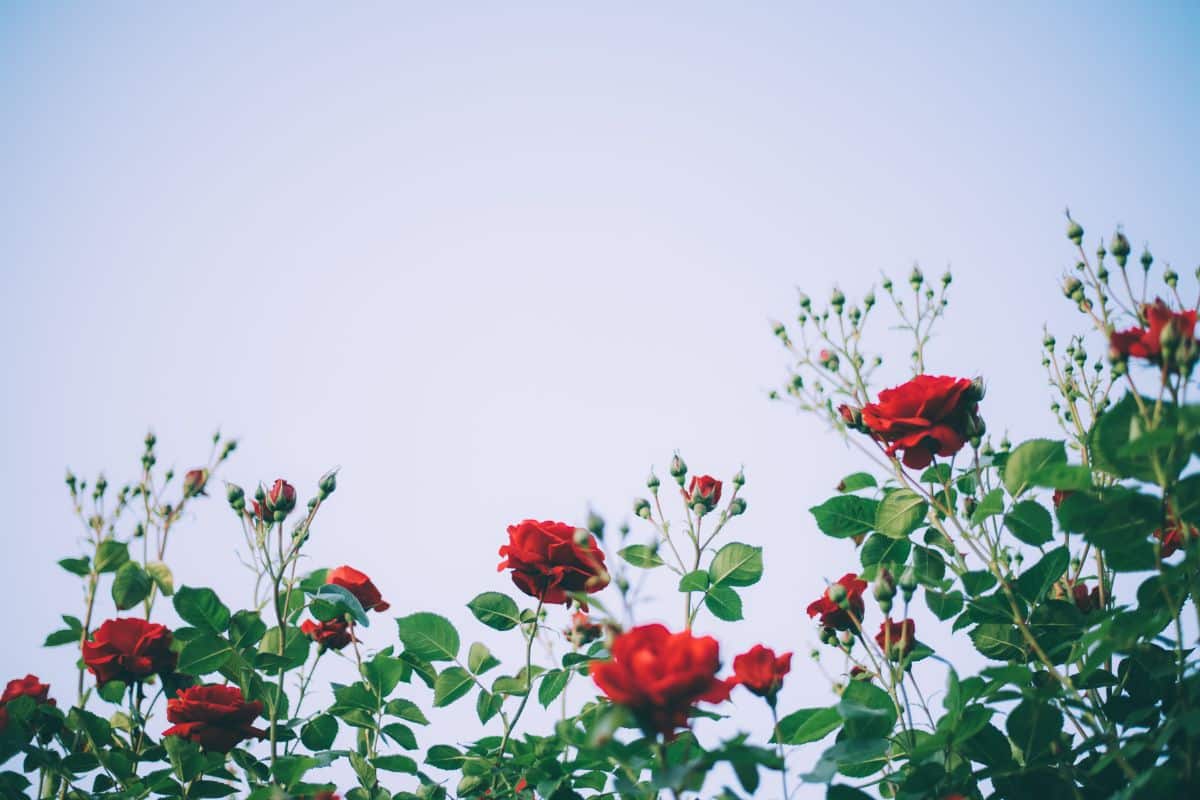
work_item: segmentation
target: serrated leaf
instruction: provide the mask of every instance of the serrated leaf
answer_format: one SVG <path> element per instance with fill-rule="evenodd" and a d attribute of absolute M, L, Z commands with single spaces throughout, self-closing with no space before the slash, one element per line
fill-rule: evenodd
<path fill-rule="evenodd" d="M 710 581 L 708 572 L 704 570 L 698 570 L 688 573 L 681 577 L 678 587 L 680 592 L 695 591 L 704 591 L 710 586 Z"/>
<path fill-rule="evenodd" d="M 621 549 L 617 554 L 626 562 L 636 567 L 651 569 L 666 564 L 653 547 L 642 544 L 634 544 Z"/>
<path fill-rule="evenodd" d="M 880 502 L 875 519 L 875 530 L 891 538 L 902 539 L 908 537 L 921 523 L 925 519 L 928 505 L 917 493 L 907 489 L 899 489 L 890 493 Z"/>
<path fill-rule="evenodd" d="M 193 626 L 219 633 L 224 632 L 229 623 L 231 615 L 229 610 L 213 591 L 207 588 L 194 588 L 183 586 L 178 589 L 173 598 L 173 604 L 180 617 Z"/>
<path fill-rule="evenodd" d="M 743 619 L 741 598 L 733 589 L 727 586 L 712 586 L 704 597 L 705 607 L 719 619 L 726 621 L 737 621 Z"/>
<path fill-rule="evenodd" d="M 499 592 L 483 592 L 467 604 L 472 613 L 480 622 L 496 630 L 508 630 L 520 624 L 520 610 L 517 604 L 509 596 Z"/>
<path fill-rule="evenodd" d="M 1004 491 L 998 488 L 990 491 L 984 497 L 978 504 L 971 515 L 971 521 L 973 525 L 978 525 L 988 518 L 995 515 L 1003 512 L 1004 506 Z"/>
<path fill-rule="evenodd" d="M 779 732 L 784 745 L 800 745 L 820 740 L 842 725 L 842 719 L 835 707 L 803 708 L 785 716 L 779 720 Z M 769 741 L 776 744 L 776 739 L 773 735 Z"/>
<path fill-rule="evenodd" d="M 159 591 L 165 596 L 171 596 L 174 592 L 173 574 L 167 565 L 161 561 L 152 561 L 147 563 L 145 569 L 153 581 L 158 587 Z"/>
<path fill-rule="evenodd" d="M 538 701 L 541 706 L 547 707 L 563 692 L 570 678 L 570 672 L 555 669 L 545 673 L 542 678 L 538 693 Z"/>
<path fill-rule="evenodd" d="M 468 669 L 476 675 L 481 674 L 496 666 L 500 663 L 485 645 L 479 642 L 475 642 L 470 647 L 468 653 Z"/>
<path fill-rule="evenodd" d="M 851 493 L 866 488 L 873 488 L 877 486 L 877 482 L 872 474 L 864 472 L 856 472 L 844 477 L 837 487 L 837 491 L 844 493 Z"/>
<path fill-rule="evenodd" d="M 406 650 L 418 658 L 433 662 L 456 659 L 460 646 L 460 639 L 457 631 L 447 619 L 439 615 L 427 612 L 417 612 L 397 620 L 400 639 Z"/>
<path fill-rule="evenodd" d="M 305 747 L 315 752 L 327 751 L 332 745 L 338 732 L 338 725 L 336 719 L 328 714 L 320 714 L 302 726 L 301 731 L 301 740 Z"/>
<path fill-rule="evenodd" d="M 448 705 L 468 693 L 474 681 L 470 673 L 460 667 L 452 666 L 442 671 L 438 676 L 434 686 L 434 707 L 442 707 Z"/>
<path fill-rule="evenodd" d="M 1048 552 L 1034 565 L 1023 572 L 1017 579 L 1016 588 L 1019 594 L 1031 603 L 1037 603 L 1066 570 L 1070 561 L 1070 551 L 1065 545 Z"/>
<path fill-rule="evenodd" d="M 730 542 L 722 547 L 716 554 L 708 571 L 711 584 L 715 586 L 724 586 L 744 587 L 756 584 L 763 574 L 762 548 L 752 546 L 737 542 Z"/>
<path fill-rule="evenodd" d="M 1018 540 L 1031 546 L 1038 547 L 1051 541 L 1053 537 L 1053 526 L 1051 514 L 1045 507 L 1032 500 L 1025 500 L 1015 504 L 1005 517 L 1005 526 Z"/>
<path fill-rule="evenodd" d="M 1057 465 L 1065 465 L 1067 461 L 1065 446 L 1061 440 L 1033 439 L 1020 444 L 1009 455 L 1002 473 L 1004 483 L 1010 495 L 1016 498 L 1028 489 L 1035 485 L 1034 480 L 1038 473 Z"/>
<path fill-rule="evenodd" d="M 821 531 L 832 538 L 847 538 L 869 532 L 875 524 L 878 505 L 878 501 L 853 495 L 844 495 L 831 498 L 819 505 L 809 509 Z"/>
<path fill-rule="evenodd" d="M 118 610 L 127 610 L 142 602 L 149 595 L 152 583 L 151 578 L 137 562 L 127 561 L 116 571 L 111 588 L 112 597 Z"/>

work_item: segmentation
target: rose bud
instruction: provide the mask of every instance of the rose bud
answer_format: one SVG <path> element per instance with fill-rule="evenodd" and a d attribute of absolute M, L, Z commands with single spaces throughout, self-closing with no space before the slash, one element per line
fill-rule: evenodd
<path fill-rule="evenodd" d="M 644 498 L 638 498 L 634 501 L 633 508 L 636 516 L 646 519 L 651 519 L 651 505 L 649 501 Z"/>
<path fill-rule="evenodd" d="M 240 486 L 230 483 L 227 486 L 227 499 L 232 509 L 240 515 L 245 510 L 245 500 L 244 491 Z"/>
<path fill-rule="evenodd" d="M 173 672 L 178 656 L 172 649 L 173 634 L 163 625 L 134 617 L 110 619 L 104 622 L 92 633 L 91 640 L 82 643 L 82 660 L 100 686 L 116 679 L 125 683 L 141 682 L 152 675 Z"/>
<path fill-rule="evenodd" d="M 893 622 L 888 618 L 881 624 L 879 633 L 874 637 L 886 657 L 893 661 L 898 661 L 911 652 L 915 642 L 915 624 L 910 618 L 899 622 Z"/>
<path fill-rule="evenodd" d="M 745 513 L 747 506 L 747 502 L 742 497 L 735 497 L 730 501 L 728 509 L 730 516 L 737 516 Z"/>
<path fill-rule="evenodd" d="M 865 608 L 863 594 L 867 588 L 867 583 L 853 573 L 848 573 L 828 587 L 821 597 L 811 603 L 807 608 L 809 618 L 819 616 L 821 625 L 828 629 L 837 630 L 855 630 L 855 620 L 861 622 Z"/>
<path fill-rule="evenodd" d="M 1084 231 L 1081 225 L 1074 220 L 1068 217 L 1069 223 L 1067 229 L 1067 236 L 1076 246 L 1081 246 L 1082 240 L 1084 235 Z"/>
<path fill-rule="evenodd" d="M 277 479 L 266 496 L 265 509 L 272 514 L 275 522 L 281 522 L 296 506 L 296 493 L 294 487 L 282 479 Z"/>
<path fill-rule="evenodd" d="M 700 515 L 711 512 L 721 500 L 722 482 L 708 475 L 692 476 L 692 478 L 685 495 L 688 505 Z"/>
<path fill-rule="evenodd" d="M 191 470 L 185 473 L 183 484 L 183 497 L 188 498 L 203 494 L 209 477 L 209 470 L 201 468 Z"/>
<path fill-rule="evenodd" d="M 1118 229 L 1114 234 L 1110 243 L 1110 251 L 1116 260 L 1119 266 L 1124 267 L 1131 250 L 1128 240 L 1122 232 Z"/>
<path fill-rule="evenodd" d="M 669 472 L 676 480 L 680 487 L 684 485 L 687 472 L 687 466 L 677 452 L 671 460 L 669 467 Z"/>
<path fill-rule="evenodd" d="M 332 650 L 339 651 L 349 645 L 354 639 L 349 623 L 343 619 L 334 619 L 324 622 L 316 622 L 312 620 L 305 620 L 300 627 L 301 632 L 318 644 L 321 650 Z"/>
<path fill-rule="evenodd" d="M 784 677 L 790 670 L 792 652 L 777 656 L 773 650 L 760 645 L 756 645 L 748 651 L 735 657 L 733 664 L 734 676 L 731 682 L 744 686 L 753 693 L 764 698 L 772 708 L 775 704 L 777 694 L 782 686 Z"/>
<path fill-rule="evenodd" d="M 327 499 L 336 489 L 336 470 L 328 473 L 321 478 L 319 482 L 319 496 L 321 500 Z"/>
<path fill-rule="evenodd" d="M 178 736 L 198 744 L 206 751 L 227 753 L 243 740 L 252 738 L 263 739 L 268 734 L 250 724 L 261 714 L 263 706 L 260 701 L 246 702 L 239 687 L 211 684 L 179 689 L 176 697 L 169 700 L 167 706 L 167 719 L 175 725 L 163 731 L 162 736 Z"/>

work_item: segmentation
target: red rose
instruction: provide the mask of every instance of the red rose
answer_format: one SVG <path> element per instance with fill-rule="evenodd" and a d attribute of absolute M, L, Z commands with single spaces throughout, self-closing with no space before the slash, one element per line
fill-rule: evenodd
<path fill-rule="evenodd" d="M 916 469 L 927 467 L 935 456 L 949 456 L 955 454 L 967 442 L 969 425 L 977 425 L 976 411 L 979 392 L 970 380 L 943 376 L 919 375 L 906 383 L 881 392 L 878 402 L 865 405 L 862 410 L 862 423 L 875 438 L 886 444 L 889 457 L 902 450 L 902 461 L 908 467 Z"/>
<path fill-rule="evenodd" d="M 1061 507 L 1061 504 L 1069 497 L 1074 494 L 1074 490 L 1069 490 L 1055 489 L 1052 495 L 1052 504 L 1056 510 Z"/>
<path fill-rule="evenodd" d="M 873 676 L 869 671 L 862 667 L 856 665 L 850 669 L 849 674 L 850 681 L 870 681 Z"/>
<path fill-rule="evenodd" d="M 1197 352 L 1194 346 L 1194 331 L 1197 320 L 1197 313 L 1195 309 L 1175 313 L 1162 299 L 1156 299 L 1155 303 L 1144 305 L 1141 310 L 1141 315 L 1146 321 L 1149 328 L 1135 327 L 1110 334 L 1110 348 L 1112 356 L 1119 359 L 1137 357 L 1159 365 L 1164 364 L 1164 343 L 1170 348 L 1166 365 L 1169 371 L 1177 373 L 1182 365 L 1194 361 Z M 1192 342 L 1183 353 L 1173 352 L 1181 342 Z"/>
<path fill-rule="evenodd" d="M 209 475 L 209 471 L 205 468 L 189 470 L 185 473 L 183 481 L 183 496 L 187 498 L 203 494 Z"/>
<path fill-rule="evenodd" d="M 729 699 L 730 683 L 715 677 L 719 667 L 719 644 L 711 637 L 696 637 L 688 630 L 673 634 L 659 623 L 635 627 L 613 641 L 610 660 L 592 663 L 590 673 L 595 683 L 612 702 L 630 709 L 645 733 L 651 735 L 660 733 L 670 738 L 677 729 L 687 725 L 689 710 L 698 702 L 718 703 Z"/>
<path fill-rule="evenodd" d="M 110 619 L 101 624 L 92 634 L 92 641 L 85 641 L 82 646 L 83 661 L 100 685 L 116 680 L 130 683 L 143 680 L 151 675 L 174 671 L 178 655 L 171 650 L 173 635 L 165 626 L 134 617 Z"/>
<path fill-rule="evenodd" d="M 892 622 L 890 618 L 881 623 L 880 630 L 875 639 L 879 646 L 890 660 L 898 661 L 911 652 L 915 643 L 915 623 L 910 618 L 899 622 Z"/>
<path fill-rule="evenodd" d="M 525 593 L 547 603 L 569 603 L 571 592 L 597 593 L 610 583 L 604 557 L 594 537 L 586 531 L 561 522 L 525 520 L 507 528 L 509 543 L 498 548 L 503 558 L 496 570 L 511 569 L 513 582 Z"/>
<path fill-rule="evenodd" d="M 351 643 L 353 639 L 349 624 L 343 619 L 333 619 L 325 622 L 315 622 L 311 620 L 305 620 L 300 627 L 301 632 L 320 645 L 322 649 L 341 650 Z"/>
<path fill-rule="evenodd" d="M 246 702 L 240 689 L 234 686 L 210 684 L 181 689 L 167 704 L 167 717 L 174 725 L 163 732 L 162 736 L 179 736 L 196 743 L 206 750 L 226 753 L 243 740 L 251 738 L 265 739 L 266 732 L 250 725 L 261 714 L 263 706 L 260 701 Z"/>
<path fill-rule="evenodd" d="M 5 704 L 19 697 L 30 697 L 40 704 L 56 705 L 56 701 L 48 698 L 49 685 L 41 683 L 37 677 L 28 673 L 24 678 L 10 680 L 0 696 L 0 734 L 7 729 L 9 719 Z"/>
<path fill-rule="evenodd" d="M 1102 607 L 1100 596 L 1099 585 L 1095 586 L 1089 591 L 1086 585 L 1082 583 L 1076 583 L 1072 588 L 1072 597 L 1076 606 L 1083 614 L 1087 614 Z"/>
<path fill-rule="evenodd" d="M 266 494 L 265 503 L 266 510 L 272 513 L 275 521 L 280 521 L 292 511 L 296 504 L 296 493 L 294 487 L 282 479 L 277 479 Z"/>
<path fill-rule="evenodd" d="M 790 670 L 792 654 L 790 652 L 777 656 L 773 650 L 760 645 L 756 645 L 748 651 L 735 657 L 733 662 L 734 680 L 755 694 L 765 698 L 773 705 L 777 694 L 783 683 L 783 678 Z"/>
<path fill-rule="evenodd" d="M 692 477 L 685 495 L 688 504 L 700 514 L 711 512 L 721 500 L 722 482 L 708 475 L 701 475 Z"/>
<path fill-rule="evenodd" d="M 847 573 L 834 584 L 844 590 L 848 609 L 843 609 L 833 597 L 833 593 L 841 593 L 831 587 L 827 588 L 821 597 L 811 603 L 807 608 L 807 613 L 810 618 L 820 615 L 820 624 L 825 627 L 840 630 L 856 630 L 855 619 L 862 623 L 865 608 L 863 594 L 867 587 L 867 582 L 860 580 L 855 573 Z"/>
<path fill-rule="evenodd" d="M 1161 529 L 1155 531 L 1154 536 L 1161 544 L 1161 558 L 1167 558 L 1186 546 L 1186 541 L 1195 537 L 1200 533 L 1195 526 L 1185 523 L 1174 522 L 1167 527 L 1165 531 Z"/>
<path fill-rule="evenodd" d="M 351 592 L 359 602 L 364 610 L 383 612 L 390 608 L 390 604 L 383 600 L 380 592 L 367 575 L 353 568 L 344 565 L 328 572 L 326 583 L 340 586 Z"/>

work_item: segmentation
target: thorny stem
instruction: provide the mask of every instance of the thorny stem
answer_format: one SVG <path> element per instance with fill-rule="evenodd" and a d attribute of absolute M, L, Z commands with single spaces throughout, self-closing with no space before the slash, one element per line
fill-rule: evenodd
<path fill-rule="evenodd" d="M 536 638 L 539 622 L 544 604 L 544 600 L 540 598 L 538 603 L 526 642 L 525 665 L 526 684 L 523 696 L 511 720 L 505 727 L 498 755 L 499 760 L 503 760 L 506 750 L 507 744 L 516 725 L 525 709 L 532 690 L 532 654 L 533 644 Z"/>

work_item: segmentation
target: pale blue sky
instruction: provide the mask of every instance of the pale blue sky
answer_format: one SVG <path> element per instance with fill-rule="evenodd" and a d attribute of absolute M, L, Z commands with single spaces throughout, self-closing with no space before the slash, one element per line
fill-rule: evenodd
<path fill-rule="evenodd" d="M 729 657 L 757 641 L 799 652 L 784 709 L 828 701 L 828 687 L 804 655 L 816 639 L 802 609 L 823 584 L 858 563 L 847 544 L 823 541 L 806 513 L 858 459 L 814 422 L 763 399 L 785 368 L 766 321 L 793 313 L 796 284 L 822 296 L 835 282 L 857 294 L 886 270 L 902 276 L 917 259 L 934 275 L 952 263 L 956 276 L 951 313 L 933 350 L 934 371 L 987 377 L 989 427 L 1021 436 L 1053 433 L 1038 352 L 1043 321 L 1062 335 L 1081 323 L 1060 298 L 1056 280 L 1072 262 L 1060 212 L 1068 203 L 1091 234 L 1123 223 L 1131 239 L 1188 274 L 1200 259 L 1195 194 L 1200 182 L 1200 15 L 1193 4 L 928 4 L 835 11 L 829 4 L 450 4 L 61 5 L 0 2 L 0 339 L 5 346 L 0 497 L 6 510 L 0 580 L 21 611 L 0 652 L 0 678 L 36 671 L 68 698 L 72 671 L 66 651 L 38 648 L 60 612 L 79 613 L 77 582 L 53 565 L 76 547 L 62 469 L 132 478 L 146 427 L 157 430 L 162 458 L 187 469 L 217 424 L 243 442 L 225 476 L 247 485 L 283 476 L 307 490 L 328 466 L 342 465 L 341 485 L 310 545 L 314 564 L 351 563 L 371 572 L 398 613 L 435 608 L 504 652 L 504 640 L 475 625 L 462 605 L 480 590 L 511 587 L 494 569 L 506 524 L 527 516 L 582 522 L 589 502 L 615 519 L 626 513 L 651 464 L 662 469 L 676 447 L 694 467 L 726 476 L 745 463 L 750 512 L 732 532 L 767 549 L 766 580 L 745 593 L 749 624 L 713 627 Z M 169 553 L 180 583 L 215 586 L 238 603 L 250 592 L 231 550 L 240 537 L 222 500 L 198 508 Z M 439 714 L 423 745 L 476 734 L 467 705 Z M 738 717 L 762 726 L 761 708 L 742 698 Z M 394 643 L 394 627 L 377 625 L 370 644 Z M 904 378 L 902 351 L 885 378 Z"/>

